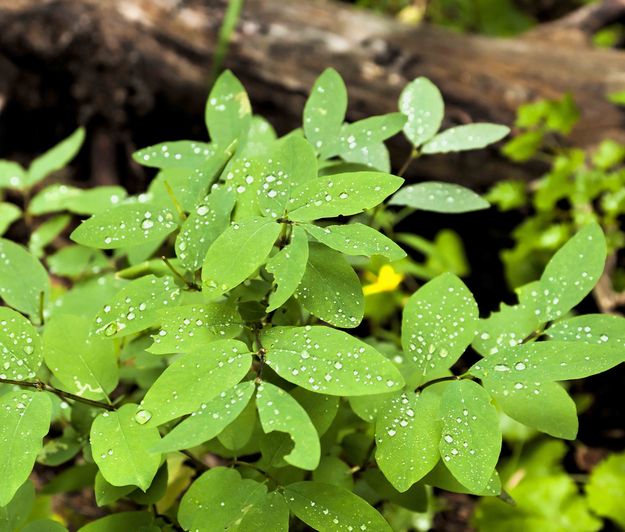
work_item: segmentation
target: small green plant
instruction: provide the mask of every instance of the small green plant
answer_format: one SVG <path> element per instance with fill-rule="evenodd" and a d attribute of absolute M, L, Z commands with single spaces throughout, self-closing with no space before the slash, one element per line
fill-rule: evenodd
<path fill-rule="evenodd" d="M 575 439 L 577 424 L 576 406 L 559 382 L 603 372 L 625 360 L 624 320 L 609 315 L 569 316 L 570 312 L 594 286 L 603 271 L 607 246 L 599 225 L 587 224 L 552 257 L 540 279 L 519 291 L 520 302 L 482 320 L 472 293 L 454 273 L 439 274 L 410 295 L 403 309 L 400 331 L 388 331 L 379 338 L 355 335 L 364 318 L 365 298 L 357 271 L 380 271 L 371 294 L 400 282 L 389 263 L 406 259 L 404 251 L 388 236 L 397 220 L 416 209 L 458 213 L 488 207 L 486 200 L 457 185 L 423 183 L 402 187 L 403 179 L 392 174 L 384 141 L 402 130 L 413 146 L 409 161 L 422 155 L 480 148 L 507 135 L 507 127 L 474 123 L 439 132 L 444 111 L 441 95 L 431 82 L 419 77 L 402 91 L 398 112 L 345 124 L 347 94 L 339 73 L 328 69 L 316 82 L 304 109 L 303 128 L 278 139 L 265 121 L 254 115 L 243 87 L 229 71 L 220 76 L 207 100 L 206 121 L 211 142 L 173 141 L 139 150 L 134 159 L 159 171 L 146 194 L 103 201 L 101 189 L 76 192 L 77 201 L 53 184 L 35 195 L 26 210 L 35 214 L 98 211 L 71 232 L 72 246 L 44 259 L 65 282 L 57 283 L 37 257 L 16 243 L 0 238 L 0 295 L 7 306 L 0 308 L 0 470 L 0 518 L 9 530 L 28 526 L 35 493 L 28 478 L 35 463 L 65 469 L 42 489 L 47 494 L 93 485 L 96 502 L 113 513 L 82 528 L 85 532 L 111 529 L 188 530 L 296 530 L 308 526 L 318 530 L 391 530 L 392 508 L 424 511 L 431 487 L 482 495 L 498 495 L 502 488 L 496 469 L 502 445 L 498 408 L 521 423 L 560 438 Z M 16 166 L 3 167 L 0 183 L 10 183 Z M 484 357 L 472 366 L 461 357 L 473 350 Z M 355 257 L 373 257 L 371 264 Z"/>

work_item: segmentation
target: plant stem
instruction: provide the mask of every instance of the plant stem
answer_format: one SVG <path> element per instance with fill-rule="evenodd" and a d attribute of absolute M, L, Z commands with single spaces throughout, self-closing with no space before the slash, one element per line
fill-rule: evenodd
<path fill-rule="evenodd" d="M 442 382 L 458 380 L 462 380 L 466 379 L 471 380 L 478 382 L 479 380 L 478 378 L 468 374 L 457 376 L 449 376 L 437 378 L 427 382 L 417 387 L 414 391 L 416 394 L 420 394 L 424 389 L 432 385 Z"/>
<path fill-rule="evenodd" d="M 193 290 L 197 290 L 197 286 L 194 285 L 185 279 L 180 272 L 175 269 L 169 260 L 169 259 L 162 255 L 161 259 L 168 268 L 174 275 L 176 277 L 184 283 L 189 289 Z"/>
<path fill-rule="evenodd" d="M 400 169 L 397 175 L 400 177 L 403 177 L 405 173 L 408 169 L 411 163 L 420 155 L 417 149 L 413 147 L 413 148 L 409 155 Z"/>
<path fill-rule="evenodd" d="M 221 27 L 219 31 L 217 47 L 215 52 L 209 80 L 209 86 L 212 86 L 222 68 L 223 62 L 227 53 L 232 34 L 239 20 L 241 11 L 243 6 L 243 0 L 229 0 L 225 15 Z"/>
<path fill-rule="evenodd" d="M 54 394 L 61 398 L 83 403 L 97 408 L 101 408 L 110 411 L 115 411 L 116 409 L 113 405 L 102 402 L 89 399 L 61 390 L 49 384 L 47 384 L 41 381 L 23 381 L 8 379 L 4 379 L 0 378 L 0 383 L 19 386 L 25 388 L 32 388 L 38 391 L 46 391 Z"/>

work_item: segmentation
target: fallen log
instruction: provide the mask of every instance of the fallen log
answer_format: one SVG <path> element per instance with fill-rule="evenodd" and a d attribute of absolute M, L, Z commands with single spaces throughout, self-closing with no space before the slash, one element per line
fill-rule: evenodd
<path fill-rule="evenodd" d="M 327 66 L 333 66 L 344 76 L 350 95 L 349 119 L 395 110 L 398 94 L 406 82 L 423 74 L 439 85 L 447 101 L 447 124 L 486 120 L 511 124 L 518 104 L 571 92 L 583 112 L 571 141 L 588 148 L 605 136 L 625 141 L 625 114 L 605 99 L 606 94 L 625 89 L 625 51 L 591 48 L 587 34 L 625 15 L 625 0 L 607 0 L 514 39 L 497 39 L 454 33 L 425 24 L 415 28 L 388 18 L 331 2 L 268 0 L 247 0 L 226 61 L 248 88 L 255 110 L 268 117 L 281 133 L 299 123 L 305 97 L 316 76 Z M 128 153 L 139 146 L 167 139 L 203 136 L 202 111 L 208 88 L 207 81 L 225 3 L 220 0 L 0 0 L 0 149 L 4 155 L 50 145 L 74 127 L 76 118 L 94 131 L 96 160 L 91 163 L 101 182 L 142 176 L 140 168 L 128 167 Z M 492 152 L 427 158 L 411 167 L 415 177 L 451 180 L 479 188 L 504 177 L 531 177 L 540 167 L 517 167 Z M 391 146 L 397 163 L 404 157 L 408 147 L 399 140 Z"/>

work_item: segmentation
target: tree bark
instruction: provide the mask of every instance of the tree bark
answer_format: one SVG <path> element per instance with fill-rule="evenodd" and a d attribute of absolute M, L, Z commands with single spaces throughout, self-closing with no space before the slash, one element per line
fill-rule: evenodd
<path fill-rule="evenodd" d="M 268 0 L 247 0 L 226 61 L 248 89 L 255 110 L 269 118 L 281 133 L 300 124 L 303 103 L 312 83 L 324 68 L 332 65 L 344 76 L 350 96 L 349 119 L 393 111 L 403 85 L 417 76 L 428 76 L 440 87 L 447 102 L 446 124 L 487 120 L 511 125 L 517 105 L 541 98 L 556 98 L 567 92 L 572 93 L 583 114 L 570 140 L 587 148 L 607 136 L 625 142 L 625 114 L 604 98 L 611 92 L 625 90 L 625 52 L 590 48 L 587 33 L 624 16 L 625 0 L 609 0 L 514 39 L 496 39 L 453 33 L 430 25 L 405 26 L 395 20 L 331 2 Z M 204 135 L 202 120 L 212 56 L 224 10 L 223 0 L 0 0 L 0 147 L 5 152 L 23 151 L 31 139 L 34 150 L 53 143 L 75 126 L 75 120 L 111 134 L 118 148 L 118 170 L 124 175 L 141 176 L 134 167 L 128 175 L 127 154 L 137 146 L 170 139 Z M 505 177 L 533 177 L 541 166 L 514 166 L 491 151 L 422 159 L 410 169 L 415 177 L 456 181 L 478 188 Z M 409 148 L 398 140 L 390 145 L 397 164 Z M 24 119 L 36 121 L 41 131 L 34 133 L 35 125 L 24 124 Z"/>

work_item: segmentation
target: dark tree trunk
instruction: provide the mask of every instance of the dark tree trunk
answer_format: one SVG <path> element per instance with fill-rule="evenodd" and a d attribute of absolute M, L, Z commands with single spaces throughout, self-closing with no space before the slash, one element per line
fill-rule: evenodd
<path fill-rule="evenodd" d="M 390 19 L 330 2 L 270 0 L 247 0 L 226 64 L 240 77 L 250 93 L 255 110 L 269 117 L 280 132 L 298 125 L 307 91 L 324 67 L 333 66 L 344 76 L 350 95 L 350 119 L 395 110 L 397 97 L 404 84 L 418 75 L 427 76 L 440 86 L 447 102 L 447 123 L 487 120 L 511 124 L 517 105 L 540 98 L 554 98 L 571 91 L 582 110 L 582 117 L 572 136 L 573 142 L 590 147 L 606 135 L 625 141 L 625 115 L 604 98 L 609 93 L 625 89 L 625 51 L 592 49 L 587 43 L 587 33 L 624 15 L 625 0 L 608 0 L 515 39 L 495 39 L 452 33 L 426 24 L 414 29 Z M 123 176 L 142 177 L 141 170 L 129 166 L 127 154 L 137 146 L 180 137 L 203 137 L 202 110 L 208 88 L 208 76 L 225 3 L 215 0 L 0 0 L 0 149 L 5 156 L 42 149 L 70 131 L 77 119 L 99 133 L 95 137 L 110 134 L 102 174 L 110 181 L 111 165 Z M 538 168 L 518 168 L 492 152 L 427 158 L 412 168 L 415 177 L 451 180 L 479 187 L 503 178 L 530 174 Z M 397 162 L 408 148 L 399 141 L 391 146 Z"/>

